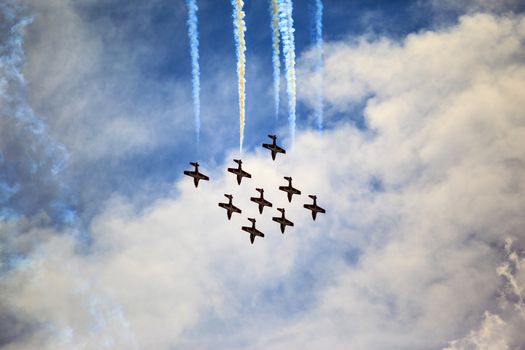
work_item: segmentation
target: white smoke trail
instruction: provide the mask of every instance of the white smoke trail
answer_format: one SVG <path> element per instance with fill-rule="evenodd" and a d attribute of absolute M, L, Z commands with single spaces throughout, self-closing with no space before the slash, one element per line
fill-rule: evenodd
<path fill-rule="evenodd" d="M 293 9 L 292 2 L 291 0 L 278 0 L 279 25 L 282 41 L 283 52 L 285 61 L 285 67 L 287 86 L 289 123 L 290 127 L 290 135 L 292 146 L 295 139 L 296 103 L 296 84 L 295 61 L 295 50 L 294 33 L 292 13 Z"/>
<path fill-rule="evenodd" d="M 245 15 L 243 8 L 244 2 L 241 0 L 232 0 L 234 25 L 234 36 L 236 48 L 237 62 L 238 85 L 239 101 L 240 125 L 240 153 L 242 151 L 244 135 L 245 113 L 245 50 L 246 52 L 245 35 L 246 27 L 244 19 Z"/>
<path fill-rule="evenodd" d="M 323 5 L 322 0 L 315 0 L 314 26 L 313 41 L 315 44 L 317 57 L 315 70 L 319 78 L 317 89 L 317 98 L 315 110 L 315 114 L 317 123 L 317 128 L 322 131 L 323 127 L 323 111 L 324 107 L 323 94 L 324 55 L 323 48 L 323 40 L 322 36 L 323 30 Z"/>
<path fill-rule="evenodd" d="M 280 82 L 280 48 L 279 25 L 279 20 L 278 11 L 279 9 L 277 0 L 271 0 L 270 6 L 271 20 L 272 38 L 273 54 L 272 58 L 273 68 L 274 94 L 275 118 L 278 119 L 279 104 Z"/>
<path fill-rule="evenodd" d="M 199 48 L 198 22 L 197 13 L 198 9 L 196 0 L 187 0 L 188 14 L 188 18 L 187 22 L 188 26 L 188 31 L 190 46 L 190 50 L 192 69 L 192 91 L 194 107 L 195 129 L 197 144 L 199 144 L 200 138 L 200 86 Z"/>

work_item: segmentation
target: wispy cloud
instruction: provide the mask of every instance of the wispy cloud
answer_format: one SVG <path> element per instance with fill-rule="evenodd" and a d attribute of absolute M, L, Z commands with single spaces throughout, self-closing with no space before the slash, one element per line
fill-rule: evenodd
<path fill-rule="evenodd" d="M 35 114 L 28 101 L 27 90 L 27 83 L 22 71 L 25 61 L 23 46 L 24 42 L 23 37 L 27 26 L 32 22 L 32 18 L 25 12 L 22 6 L 5 2 L 0 8 L 0 76 L 0 218 L 4 219 L 11 216 L 34 214 L 40 210 L 45 210 L 48 215 L 62 216 L 61 210 L 53 208 L 61 201 L 62 184 L 57 176 L 64 167 L 67 159 L 67 153 L 64 147 L 51 136 L 45 122 Z"/>

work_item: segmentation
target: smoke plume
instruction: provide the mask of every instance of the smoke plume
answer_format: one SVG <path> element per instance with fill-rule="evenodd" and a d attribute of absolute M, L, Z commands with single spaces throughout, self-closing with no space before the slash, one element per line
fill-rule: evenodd
<path fill-rule="evenodd" d="M 200 137 L 200 78 L 199 55 L 199 46 L 198 23 L 197 13 L 198 9 L 196 0 L 187 0 L 188 12 L 188 31 L 190 46 L 190 50 L 192 69 L 192 91 L 194 107 L 195 129 L 197 143 L 199 143 Z"/>
<path fill-rule="evenodd" d="M 236 47 L 237 63 L 238 84 L 239 102 L 240 126 L 240 153 L 242 151 L 244 135 L 245 113 L 245 53 L 246 49 L 245 36 L 246 27 L 244 19 L 245 15 L 243 8 L 244 2 L 241 0 L 232 0 L 233 10 L 234 34 L 235 43 Z"/>
<path fill-rule="evenodd" d="M 285 63 L 285 69 L 287 85 L 288 105 L 288 115 L 290 130 L 290 135 L 291 143 L 294 144 L 295 134 L 296 108 L 296 83 L 295 60 L 295 54 L 294 31 L 292 14 L 293 8 L 291 0 L 278 0 L 279 29 L 281 34 L 283 51 Z"/>
<path fill-rule="evenodd" d="M 273 53 L 272 57 L 273 69 L 274 95 L 275 117 L 278 120 L 279 103 L 280 81 L 280 42 L 279 31 L 278 0 L 271 0 L 270 8 L 271 18 L 272 39 Z"/>

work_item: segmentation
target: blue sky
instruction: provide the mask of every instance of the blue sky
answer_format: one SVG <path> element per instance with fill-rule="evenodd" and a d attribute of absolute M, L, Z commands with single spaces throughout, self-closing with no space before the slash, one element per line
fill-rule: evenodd
<path fill-rule="evenodd" d="M 519 330 L 525 324 L 523 234 L 523 122 L 525 7 L 518 1 L 471 0 L 458 5 L 455 1 L 324 1 L 324 133 L 315 130 L 314 110 L 318 85 L 311 35 L 313 1 L 295 1 L 293 14 L 297 60 L 297 140 L 291 150 L 287 118 L 285 79 L 281 72 L 280 117 L 275 123 L 273 107 L 270 13 L 268 1 L 246 1 L 247 97 L 243 160 L 254 178 L 238 186 L 224 170 L 239 153 L 239 116 L 231 2 L 198 1 L 201 80 L 201 144 L 196 147 L 191 93 L 191 72 L 185 2 L 157 0 L 142 4 L 124 1 L 10 0 L 0 6 L 0 349 L 321 349 L 423 349 L 520 348 L 525 342 Z M 263 186 L 274 207 L 285 206 L 296 227 L 283 235 L 274 227 L 271 210 L 260 216 L 249 202 L 256 186 Z M 276 133 L 289 152 L 274 162 L 260 146 L 269 132 Z M 212 180 L 196 188 L 181 172 L 197 159 Z M 291 175 L 304 194 L 289 204 L 276 188 L 284 182 L 282 175 Z M 239 227 L 257 214 L 257 224 L 267 235 L 252 246 Z M 229 192 L 244 211 L 228 222 L 217 204 Z M 313 192 L 327 212 L 314 222 L 302 206 Z"/>

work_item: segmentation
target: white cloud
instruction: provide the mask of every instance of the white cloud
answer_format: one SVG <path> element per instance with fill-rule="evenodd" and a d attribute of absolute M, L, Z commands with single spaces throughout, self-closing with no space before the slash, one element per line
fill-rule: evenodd
<path fill-rule="evenodd" d="M 525 339 L 522 331 L 525 325 L 525 308 L 523 287 L 525 287 L 525 274 L 523 270 L 523 266 L 525 262 L 525 258 L 518 256 L 518 252 L 514 249 L 512 239 L 506 239 L 505 248 L 507 254 L 507 258 L 497 269 L 498 275 L 502 277 L 504 284 L 500 291 L 500 306 L 497 314 L 493 314 L 488 311 L 485 312 L 482 322 L 478 329 L 471 331 L 464 338 L 450 342 L 449 346 L 444 350 L 475 349 L 519 349 L 523 346 Z"/>
<path fill-rule="evenodd" d="M 503 254 L 504 237 L 515 236 L 517 246 L 523 245 L 525 160 L 524 153 L 525 116 L 521 101 L 525 100 L 525 67 L 523 63 L 525 22 L 522 16 L 504 17 L 477 15 L 462 18 L 457 26 L 440 31 L 410 35 L 401 45 L 385 39 L 376 42 L 334 43 L 326 46 L 326 99 L 333 111 L 344 112 L 351 104 L 372 93 L 364 112 L 370 131 L 360 131 L 346 124 L 320 135 L 309 132 L 299 133 L 294 151 L 273 162 L 261 151 L 244 156 L 246 168 L 255 176 L 240 187 L 224 171 L 228 163 L 202 169 L 213 179 L 196 189 L 187 177 L 176 183 L 172 195 L 140 211 L 119 197 L 108 202 L 91 224 L 94 242 L 88 255 L 76 253 L 71 237 L 32 229 L 19 239 L 31 243 L 33 237 L 49 237 L 30 249 L 31 262 L 11 272 L 0 283 L 3 301 L 23 320 L 34 325 L 33 331 L 13 340 L 7 349 L 114 348 L 153 348 L 349 349 L 425 349 L 445 347 L 452 340 L 468 336 L 473 328 L 494 344 L 515 343 L 512 333 L 503 340 L 497 338 L 497 328 L 518 322 L 486 311 L 499 308 L 496 292 L 505 288 L 496 271 Z M 282 236 L 270 218 L 275 211 L 265 212 L 261 219 L 249 199 L 255 186 L 262 185 L 275 206 L 283 205 L 297 226 Z M 304 195 L 290 206 L 276 187 L 284 181 L 281 175 L 291 175 Z M 314 223 L 301 205 L 308 193 L 316 193 L 327 212 Z M 267 236 L 252 246 L 240 227 L 253 215 Z M 230 190 L 244 212 L 228 221 L 218 204 Z M 312 91 L 306 56 L 300 74 L 303 92 Z M 377 190 L 372 186 L 372 180 L 382 183 Z M 482 331 L 495 326 L 496 333 Z"/>
<path fill-rule="evenodd" d="M 421 5 L 428 5 L 435 10 L 440 11 L 457 11 L 461 13 L 468 13 L 470 14 L 482 11 L 488 11 L 498 13 L 509 12 L 518 9 L 522 6 L 522 2 L 519 0 L 466 0 L 462 1 L 446 0 L 431 0 L 424 2 L 420 2 Z"/>

